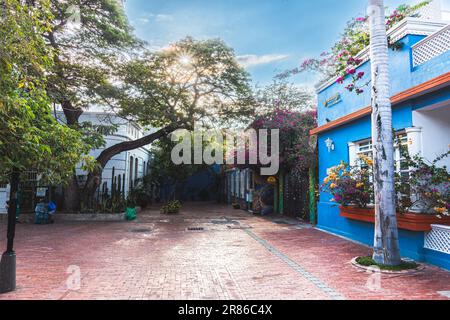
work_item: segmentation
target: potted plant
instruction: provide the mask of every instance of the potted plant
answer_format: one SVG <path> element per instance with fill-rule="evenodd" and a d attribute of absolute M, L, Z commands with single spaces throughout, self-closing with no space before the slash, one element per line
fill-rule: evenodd
<path fill-rule="evenodd" d="M 450 206 L 450 175 L 445 167 L 440 169 L 436 164 L 450 154 L 448 153 L 439 157 L 430 164 L 418 156 L 413 158 L 406 156 L 410 169 L 410 178 L 406 181 L 399 176 L 396 181 L 398 213 L 397 218 L 399 228 L 412 231 L 430 231 L 433 224 L 450 225 L 450 217 L 448 213 Z M 340 206 L 340 215 L 346 218 L 359 221 L 374 223 L 375 219 L 374 211 L 371 205 L 373 198 L 373 190 L 371 181 L 372 173 L 372 160 L 366 157 L 361 157 L 363 165 L 352 167 L 342 161 L 340 165 L 329 169 L 328 175 L 324 180 L 321 190 L 330 193 L 334 197 L 330 200 Z M 411 210 L 414 206 L 416 210 Z"/>
<path fill-rule="evenodd" d="M 161 213 L 163 214 L 167 214 L 171 215 L 172 214 L 177 214 L 179 213 L 182 206 L 180 201 L 176 200 L 175 201 L 171 201 L 165 204 L 161 209 Z"/>

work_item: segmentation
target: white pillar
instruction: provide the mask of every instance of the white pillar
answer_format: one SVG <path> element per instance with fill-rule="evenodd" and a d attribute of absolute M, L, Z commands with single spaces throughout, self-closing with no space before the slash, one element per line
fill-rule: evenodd
<path fill-rule="evenodd" d="M 357 153 L 357 144 L 352 142 L 350 142 L 349 144 L 348 142 L 349 156 L 349 165 L 351 166 L 355 166 L 358 164 Z"/>
<path fill-rule="evenodd" d="M 417 155 L 422 156 L 422 128 L 418 127 L 413 127 L 411 128 L 407 128 L 406 131 L 408 142 L 408 151 L 410 156 L 412 157 Z"/>

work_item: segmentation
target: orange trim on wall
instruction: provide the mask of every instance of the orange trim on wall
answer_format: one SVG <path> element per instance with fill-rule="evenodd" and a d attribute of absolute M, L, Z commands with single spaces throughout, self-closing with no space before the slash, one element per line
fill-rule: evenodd
<path fill-rule="evenodd" d="M 449 84 L 450 84 L 450 72 L 447 73 L 432 79 L 419 85 L 394 95 L 391 99 L 392 104 L 394 105 L 404 101 L 412 98 L 418 95 L 424 94 L 438 89 Z M 315 135 L 356 120 L 371 114 L 372 110 L 371 106 L 369 106 L 349 114 L 336 120 L 330 122 L 320 127 L 314 129 L 310 131 L 310 135 Z"/>

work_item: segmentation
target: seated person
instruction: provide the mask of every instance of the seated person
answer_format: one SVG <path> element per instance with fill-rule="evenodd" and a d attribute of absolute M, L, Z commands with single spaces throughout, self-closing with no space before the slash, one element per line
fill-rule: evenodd
<path fill-rule="evenodd" d="M 47 207 L 48 212 L 49 216 L 49 219 L 50 223 L 54 223 L 54 217 L 56 213 L 56 206 L 55 202 L 51 201 L 50 202 Z"/>
<path fill-rule="evenodd" d="M 47 206 L 43 199 L 39 199 L 37 204 L 35 208 L 35 224 L 40 224 L 44 221 L 45 222 L 47 222 L 48 218 L 48 211 Z"/>

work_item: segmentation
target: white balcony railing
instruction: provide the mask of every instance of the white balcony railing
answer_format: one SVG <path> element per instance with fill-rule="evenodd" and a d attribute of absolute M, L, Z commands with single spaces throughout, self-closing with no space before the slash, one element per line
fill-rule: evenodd
<path fill-rule="evenodd" d="M 450 25 L 447 25 L 442 29 L 424 39 L 416 44 L 412 47 L 413 61 L 414 68 L 415 67 L 422 64 L 444 53 L 450 49 Z"/>
<path fill-rule="evenodd" d="M 450 254 L 450 227 L 448 226 L 436 225 L 432 225 L 432 231 L 426 234 L 425 239 L 425 248 L 443 253 Z"/>
<path fill-rule="evenodd" d="M 445 28 L 449 27 L 446 22 L 441 21 L 425 20 L 421 18 L 409 17 L 394 25 L 387 33 L 391 43 L 395 43 L 407 35 L 421 35 L 427 37 L 413 47 L 418 47 L 422 42 L 426 42 L 433 37 L 437 36 L 440 32 L 444 32 Z M 335 83 L 337 78 L 331 78 L 316 85 L 316 91 L 320 92 Z M 370 58 L 370 47 L 366 47 L 355 57 L 366 63 Z M 448 33 L 447 35 L 447 47 L 448 45 Z M 436 54 L 430 58 L 430 59 L 438 55 Z M 440 53 L 446 52 L 444 51 Z"/>

